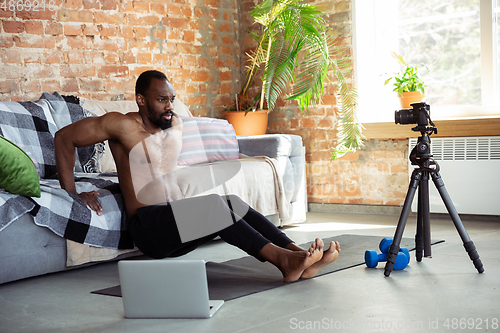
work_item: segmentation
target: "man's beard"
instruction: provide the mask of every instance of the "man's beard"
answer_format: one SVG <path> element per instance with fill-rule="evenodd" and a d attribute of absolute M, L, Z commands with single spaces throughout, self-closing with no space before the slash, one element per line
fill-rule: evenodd
<path fill-rule="evenodd" d="M 166 112 L 162 114 L 158 120 L 158 124 L 155 125 L 159 126 L 163 131 L 172 127 L 172 115 L 174 115 L 170 112 Z M 164 116 L 171 114 L 171 118 L 167 120 L 168 119 L 164 119 Z"/>
<path fill-rule="evenodd" d="M 148 112 L 149 118 L 148 116 L 149 121 L 161 129 L 164 130 L 168 129 L 172 127 L 173 112 L 168 111 L 161 114 L 158 118 L 154 119 L 152 115 L 155 113 L 148 108 Z M 165 119 L 164 116 L 168 116 L 166 115 L 171 115 L 171 119 Z"/>

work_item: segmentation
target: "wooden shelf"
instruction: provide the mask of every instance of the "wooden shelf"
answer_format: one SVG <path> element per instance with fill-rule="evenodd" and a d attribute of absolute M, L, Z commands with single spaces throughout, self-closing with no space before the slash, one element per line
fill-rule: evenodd
<path fill-rule="evenodd" d="M 432 137 L 456 137 L 479 136 L 500 136 L 500 116 L 490 116 L 492 117 L 470 118 L 459 118 L 436 120 L 434 122 L 438 130 L 437 134 L 433 134 Z M 412 124 L 404 125 L 396 124 L 393 122 L 383 122 L 379 123 L 363 123 L 364 128 L 363 133 L 366 139 L 397 139 L 417 137 L 420 136 L 420 132 L 415 132 L 410 129 L 417 125 Z"/>

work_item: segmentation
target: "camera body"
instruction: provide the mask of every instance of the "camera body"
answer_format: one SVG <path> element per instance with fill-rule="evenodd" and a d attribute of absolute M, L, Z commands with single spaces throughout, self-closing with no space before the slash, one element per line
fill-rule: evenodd
<path fill-rule="evenodd" d="M 403 109 L 395 112 L 395 124 L 417 124 L 417 126 L 412 128 L 412 131 L 418 131 L 422 133 L 423 136 L 426 132 L 428 136 L 433 133 L 437 134 L 437 128 L 432 121 L 430 117 L 430 106 L 424 102 L 417 103 L 411 103 L 412 109 Z M 430 126 L 428 126 L 430 122 Z"/>
<path fill-rule="evenodd" d="M 403 109 L 395 112 L 395 124 L 418 124 L 418 126 L 427 126 L 429 122 L 428 123 L 429 118 L 430 106 L 424 102 L 417 103 L 411 103 L 412 109 Z"/>

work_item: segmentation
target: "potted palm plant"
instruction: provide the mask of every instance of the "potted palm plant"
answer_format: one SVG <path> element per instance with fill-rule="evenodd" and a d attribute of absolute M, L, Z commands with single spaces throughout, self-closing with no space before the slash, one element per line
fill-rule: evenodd
<path fill-rule="evenodd" d="M 385 86 L 392 80 L 394 80 L 393 85 L 393 91 L 397 93 L 400 100 L 401 107 L 405 109 L 411 108 L 410 104 L 412 103 L 421 102 L 423 98 L 426 86 L 423 81 L 418 75 L 418 66 L 410 66 L 404 61 L 403 57 L 393 52 L 392 55 L 399 63 L 405 67 L 405 71 L 398 73 L 394 73 L 394 76 L 385 81 Z"/>
<path fill-rule="evenodd" d="M 253 8 L 250 13 L 254 20 L 262 26 L 262 34 L 252 34 L 258 45 L 251 53 L 246 68 L 246 76 L 237 99 L 235 108 L 248 117 L 249 112 L 265 114 L 273 110 L 279 97 L 288 100 L 296 100 L 303 113 L 307 114 L 310 108 L 319 104 L 324 93 L 324 86 L 330 70 L 336 78 L 338 85 L 338 97 L 340 101 L 339 124 L 337 143 L 333 157 L 335 158 L 349 151 L 354 151 L 362 145 L 361 125 L 356 117 L 356 89 L 347 84 L 346 77 L 351 69 L 351 58 L 341 56 L 346 51 L 341 47 L 337 46 L 326 33 L 325 13 L 321 11 L 317 5 L 313 5 L 297 0 L 265 0 Z M 249 88 L 257 75 L 261 75 L 262 82 L 259 93 L 254 97 L 249 95 Z"/>

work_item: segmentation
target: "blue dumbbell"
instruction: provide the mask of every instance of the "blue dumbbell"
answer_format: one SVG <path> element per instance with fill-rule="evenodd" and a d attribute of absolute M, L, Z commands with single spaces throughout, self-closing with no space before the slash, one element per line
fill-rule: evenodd
<path fill-rule="evenodd" d="M 404 247 L 402 248 L 401 249 L 400 247 L 399 252 L 403 252 L 407 257 L 408 258 L 408 262 L 410 262 L 410 254 L 408 249 Z"/>
<path fill-rule="evenodd" d="M 372 250 L 367 250 L 365 253 L 365 263 L 368 267 L 372 268 L 377 266 L 379 262 L 387 261 L 387 256 L 389 248 L 392 243 L 393 239 L 392 237 L 384 237 L 379 244 L 379 248 L 383 254 L 377 254 L 377 252 Z M 410 261 L 410 256 L 408 248 L 400 248 L 393 268 L 395 270 L 403 270 L 407 266 Z"/>
<path fill-rule="evenodd" d="M 393 238 L 391 237 L 384 237 L 379 244 L 379 248 L 381 252 L 387 254 L 390 246 L 392 243 L 393 242 Z M 403 252 L 408 258 L 408 261 L 410 261 L 410 256 L 408 248 L 402 247 L 399 250 L 399 252 Z"/>
<path fill-rule="evenodd" d="M 379 262 L 383 262 L 387 261 L 387 253 L 378 254 L 375 250 L 366 250 L 365 253 L 365 263 L 368 267 L 373 268 L 377 266 Z M 396 258 L 395 263 L 393 267 L 394 270 L 402 270 L 406 268 L 409 262 L 409 254 L 408 256 L 403 252 L 399 252 Z"/>

